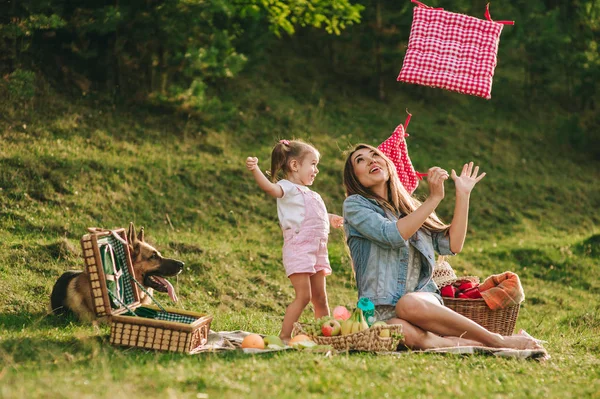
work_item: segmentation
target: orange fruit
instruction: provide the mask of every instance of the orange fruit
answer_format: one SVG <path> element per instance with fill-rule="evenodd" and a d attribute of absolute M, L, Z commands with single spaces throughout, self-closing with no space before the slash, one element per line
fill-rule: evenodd
<path fill-rule="evenodd" d="M 313 341 L 308 336 L 303 334 L 300 334 L 295 336 L 287 343 L 290 345 L 297 342 L 309 341 Z"/>
<path fill-rule="evenodd" d="M 264 349 L 265 347 L 263 338 L 260 335 L 256 334 L 250 334 L 243 339 L 241 346 L 243 348 L 249 348 Z"/>

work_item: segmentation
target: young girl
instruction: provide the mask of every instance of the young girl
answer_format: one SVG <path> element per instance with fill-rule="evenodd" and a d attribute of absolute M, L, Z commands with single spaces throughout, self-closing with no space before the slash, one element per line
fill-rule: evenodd
<path fill-rule="evenodd" d="M 328 257 L 327 244 L 330 225 L 337 228 L 342 227 L 343 217 L 327 213 L 326 208 L 319 194 L 309 189 L 318 173 L 319 152 L 309 144 L 296 140 L 282 140 L 272 149 L 271 160 L 271 182 L 267 179 L 258 166 L 258 159 L 254 157 L 247 157 L 246 165 L 261 189 L 273 197 L 277 198 L 278 215 L 284 238 L 283 251 L 283 262 L 286 273 L 294 288 L 296 296 L 293 302 L 287 307 L 280 336 L 285 341 L 290 339 L 293 326 L 309 302 L 313 302 L 315 318 L 330 315 L 326 291 L 325 277 L 332 273 Z M 282 172 L 284 179 L 277 181 L 279 171 Z"/>

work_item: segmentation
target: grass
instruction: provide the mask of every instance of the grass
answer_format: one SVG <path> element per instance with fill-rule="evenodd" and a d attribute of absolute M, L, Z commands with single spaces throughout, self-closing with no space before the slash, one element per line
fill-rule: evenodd
<path fill-rule="evenodd" d="M 495 88 L 494 102 L 428 89 L 409 87 L 384 104 L 355 92 L 330 85 L 301 76 L 291 84 L 284 75 L 258 80 L 251 75 L 238 78 L 235 89 L 224 89 L 222 110 L 198 119 L 141 107 L 114 106 L 96 98 L 74 99 L 47 91 L 26 107 L 6 102 L 0 104 L 0 331 L 0 397 L 144 397 L 156 394 L 176 398 L 301 397 L 528 397 L 567 398 L 600 397 L 600 230 L 600 196 L 594 182 L 600 178 L 600 163 L 564 145 L 553 129 L 553 119 L 565 117 L 551 105 L 533 112 L 521 106 L 508 88 Z M 46 315 L 51 286 L 62 271 L 82 268 L 78 241 L 89 226 L 123 227 L 133 220 L 165 254 L 185 260 L 186 270 L 175 282 L 182 308 L 213 314 L 213 330 L 246 330 L 275 335 L 293 292 L 281 269 L 280 238 L 274 202 L 260 192 L 243 166 L 246 155 L 258 155 L 262 169 L 268 168 L 269 149 L 277 139 L 299 137 L 312 141 L 323 155 L 314 189 L 321 193 L 330 211 L 340 213 L 344 196 L 341 184 L 342 151 L 357 142 L 380 143 L 403 121 L 407 105 L 413 114 L 408 145 L 417 170 L 433 165 L 459 169 L 464 161 L 475 160 L 489 174 L 473 193 L 469 234 L 464 252 L 450 261 L 459 274 L 487 275 L 509 270 L 519 273 L 527 294 L 516 326 L 546 341 L 552 359 L 544 363 L 479 357 L 455 357 L 412 353 L 396 357 L 356 354 L 331 356 L 287 352 L 253 356 L 231 353 L 192 356 L 117 348 L 108 345 L 108 330 Z M 353 305 L 357 293 L 340 231 L 334 231 L 329 239 L 333 275 L 327 280 L 330 305 Z M 449 221 L 453 207 L 451 183 L 438 213 Z M 425 183 L 416 192 L 422 198 L 426 197 Z M 495 104 L 507 104 L 511 109 L 499 109 Z M 312 317 L 308 308 L 301 318 Z"/>

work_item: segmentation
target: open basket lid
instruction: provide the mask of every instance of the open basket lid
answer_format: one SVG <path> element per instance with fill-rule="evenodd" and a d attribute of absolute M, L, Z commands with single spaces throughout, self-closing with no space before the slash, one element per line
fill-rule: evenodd
<path fill-rule="evenodd" d="M 95 229 L 89 229 L 90 233 L 83 236 L 81 242 L 85 266 L 89 276 L 94 310 L 98 317 L 102 317 L 124 313 L 131 309 L 137 308 L 140 304 L 140 295 L 137 287 L 132 277 L 134 273 L 127 237 L 124 229 L 109 230 Z"/>

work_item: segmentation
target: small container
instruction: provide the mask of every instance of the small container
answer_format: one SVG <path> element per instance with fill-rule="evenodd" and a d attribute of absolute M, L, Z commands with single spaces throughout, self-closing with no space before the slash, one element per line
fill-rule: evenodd
<path fill-rule="evenodd" d="M 363 315 L 369 327 L 375 322 L 375 307 L 371 300 L 369 298 L 363 297 L 364 298 L 360 298 L 357 304 L 357 307 L 361 309 L 363 313 Z"/>

